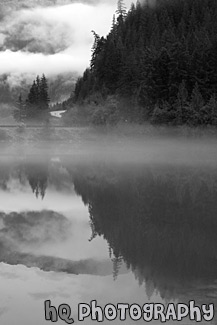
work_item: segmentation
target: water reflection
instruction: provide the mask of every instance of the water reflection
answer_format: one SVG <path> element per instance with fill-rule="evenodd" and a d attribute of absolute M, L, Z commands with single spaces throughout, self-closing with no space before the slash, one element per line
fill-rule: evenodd
<path fill-rule="evenodd" d="M 29 164 L 26 165 L 26 171 L 25 169 L 26 176 L 28 179 L 30 185 L 34 194 L 38 197 L 40 196 L 43 199 L 45 195 L 46 190 L 48 183 L 48 163 L 44 162 L 43 162 L 39 164 L 41 165 L 35 163 Z"/>
<path fill-rule="evenodd" d="M 217 221 L 216 217 L 217 205 L 217 169 L 207 170 L 184 167 L 180 168 L 164 167 L 145 168 L 137 166 L 136 171 L 132 166 L 127 170 L 119 169 L 116 175 L 114 170 L 109 169 L 102 175 L 98 169 L 87 170 L 81 169 L 80 174 L 77 170 L 74 180 L 76 192 L 82 196 L 83 202 L 88 205 L 93 236 L 102 235 L 107 241 L 114 258 L 114 266 L 115 278 L 122 259 L 134 273 L 140 284 L 146 282 L 147 294 L 150 298 L 155 288 L 159 291 L 162 297 L 169 299 L 175 298 L 184 291 L 189 289 L 195 283 L 199 281 L 201 286 L 216 280 L 217 272 L 216 246 L 217 242 Z"/>
<path fill-rule="evenodd" d="M 213 302 L 217 299 L 217 220 L 216 216 L 217 206 L 217 168 L 183 166 L 130 164 L 123 165 L 107 163 L 89 164 L 74 163 L 67 156 L 57 159 L 44 159 L 37 162 L 22 160 L 8 163 L 2 162 L 0 168 L 0 182 L 2 191 L 10 193 L 18 181 L 21 189 L 29 187 L 38 199 L 43 198 L 45 202 L 50 190 L 55 189 L 60 193 L 64 193 L 72 197 L 76 194 L 82 199 L 83 203 L 88 209 L 90 235 L 88 245 L 94 244 L 100 236 L 107 242 L 108 252 L 103 252 L 104 259 L 100 261 L 87 254 L 84 259 L 76 260 L 45 254 L 33 254 L 35 249 L 50 244 L 60 245 L 71 236 L 73 228 L 67 215 L 56 211 L 49 210 L 0 213 L 0 241 L 1 245 L 0 254 L 0 261 L 10 264 L 23 264 L 30 267 L 36 266 L 46 271 L 52 270 L 58 272 L 96 274 L 104 275 L 113 273 L 113 278 L 118 281 L 119 272 L 125 272 L 124 265 L 131 270 L 140 285 L 144 285 L 147 297 L 151 299 L 154 293 L 158 292 L 165 301 L 179 298 L 182 302 L 197 298 L 204 303 Z M 113 270 L 108 262 L 108 258 L 112 260 Z M 77 238 L 81 235 L 80 228 Z M 28 243 L 28 253 L 25 247 Z M 95 249 L 100 249 L 98 244 Z"/>
<path fill-rule="evenodd" d="M 101 258 L 102 253 L 89 253 L 88 242 L 91 233 L 89 228 L 86 209 L 76 197 L 73 183 L 65 169 L 55 160 L 40 157 L 40 160 L 19 159 L 7 161 L 1 161 L 0 170 L 4 171 L 0 174 L 1 191 L 0 232 L 0 261 L 12 265 L 22 264 L 29 267 L 37 267 L 45 271 L 65 272 L 71 274 L 88 274 L 105 275 L 111 273 L 111 264 L 106 257 L 102 260 L 97 259 L 98 254 Z M 82 234 L 80 239 L 78 233 Z M 32 191 L 34 196 L 29 193 Z M 86 239 L 85 243 L 81 242 Z"/>

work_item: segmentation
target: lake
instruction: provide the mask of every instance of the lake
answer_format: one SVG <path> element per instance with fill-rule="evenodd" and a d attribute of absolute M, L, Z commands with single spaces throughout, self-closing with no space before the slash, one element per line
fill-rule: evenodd
<path fill-rule="evenodd" d="M 71 307 L 71 317 L 78 324 L 78 305 L 83 303 L 88 304 L 95 300 L 103 310 L 109 304 L 125 304 L 141 306 L 152 303 L 165 305 L 165 310 L 169 304 L 187 304 L 194 299 L 196 306 L 217 303 L 217 149 L 215 138 L 162 138 L 141 136 L 136 138 L 125 137 L 121 139 L 102 138 L 97 142 L 93 139 L 86 141 L 85 145 L 69 150 L 70 144 L 58 145 L 27 147 L 10 146 L 10 150 L 2 149 L 0 159 L 0 285 L 1 289 L 0 302 L 0 325 L 42 325 L 52 323 L 45 320 L 44 302 L 49 300 L 54 307 L 64 304 Z M 112 323 L 116 324 L 144 324 L 144 319 L 132 320 L 127 312 L 126 321 L 121 321 L 118 316 Z M 98 323 L 87 316 L 83 324 Z M 185 316 L 181 323 L 188 324 L 195 323 Z M 154 324 L 160 324 L 160 318 L 150 321 Z M 168 323 L 180 323 L 170 317 Z M 60 317 L 57 324 L 67 324 Z M 112 324 L 105 317 L 103 324 Z M 202 319 L 202 324 L 208 323 Z"/>

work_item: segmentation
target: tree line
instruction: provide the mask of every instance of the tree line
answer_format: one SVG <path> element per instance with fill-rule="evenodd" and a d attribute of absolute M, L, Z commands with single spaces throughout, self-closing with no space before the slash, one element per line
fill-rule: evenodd
<path fill-rule="evenodd" d="M 93 31 L 94 41 L 90 66 L 77 81 L 74 93 L 74 102 L 81 102 L 98 93 L 104 98 L 115 95 L 119 98 L 128 98 L 132 104 L 130 109 L 132 116 L 137 106 L 141 121 L 149 120 L 155 123 L 202 125 L 206 124 L 217 125 L 217 2 L 213 0 L 157 0 L 154 7 L 150 5 L 148 0 L 143 6 L 138 0 L 136 5 L 132 4 L 130 9 L 127 13 L 123 0 L 119 0 L 116 15 L 114 15 L 111 29 L 106 37 L 101 37 Z"/>
<path fill-rule="evenodd" d="M 26 100 L 23 100 L 22 95 L 20 94 L 18 99 L 18 103 L 17 104 L 18 110 L 15 111 L 15 119 L 18 121 L 23 122 L 27 119 L 29 119 L 37 117 L 48 110 L 50 101 L 48 93 L 48 85 L 47 80 L 44 74 L 43 74 L 41 78 L 38 75 L 36 78 L 33 82 L 28 93 Z"/>

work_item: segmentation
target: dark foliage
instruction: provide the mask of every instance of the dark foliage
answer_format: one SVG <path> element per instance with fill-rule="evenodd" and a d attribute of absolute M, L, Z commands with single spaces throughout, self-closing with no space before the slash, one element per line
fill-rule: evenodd
<path fill-rule="evenodd" d="M 26 116 L 31 118 L 36 116 L 40 113 L 47 110 L 49 107 L 49 102 L 50 100 L 48 94 L 48 87 L 47 80 L 44 73 L 40 79 L 38 75 L 37 77 L 34 81 L 31 87 L 26 100 Z"/>
<path fill-rule="evenodd" d="M 149 2 L 142 6 L 138 1 L 136 6 L 132 4 L 131 9 L 126 13 L 123 2 L 118 0 L 117 19 L 113 19 L 112 27 L 106 38 L 101 37 L 94 32 L 94 44 L 92 50 L 92 56 L 90 68 L 85 71 L 82 77 L 78 79 L 75 89 L 74 101 L 81 101 L 96 92 L 100 92 L 105 96 L 114 94 L 124 97 L 129 97 L 142 107 L 143 117 L 148 117 L 155 123 L 188 124 L 193 125 L 216 124 L 217 65 L 217 4 L 215 0 L 175 0 L 171 1 L 165 0 L 157 0 L 155 7 L 149 6 Z"/>

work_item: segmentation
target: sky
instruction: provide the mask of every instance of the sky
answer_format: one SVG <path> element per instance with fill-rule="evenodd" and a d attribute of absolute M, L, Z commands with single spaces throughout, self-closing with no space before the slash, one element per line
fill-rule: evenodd
<path fill-rule="evenodd" d="M 105 35 L 109 32 L 114 14 L 117 6 L 117 0 L 87 0 L 83 2 L 78 2 L 67 0 L 46 0 L 40 3 L 40 0 L 30 1 L 26 2 L 23 0 L 13 2 L 5 0 L 6 5 L 0 7 L 0 75 L 7 74 L 9 83 L 15 86 L 25 77 L 31 80 L 33 75 L 45 73 L 48 76 L 54 76 L 62 73 L 71 72 L 80 75 L 89 65 L 91 54 L 91 48 L 94 40 L 91 29 L 101 36 Z M 128 10 L 130 8 L 131 0 L 124 1 Z"/>

